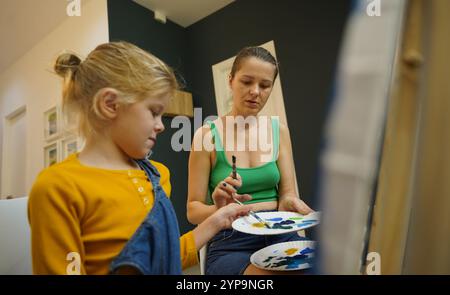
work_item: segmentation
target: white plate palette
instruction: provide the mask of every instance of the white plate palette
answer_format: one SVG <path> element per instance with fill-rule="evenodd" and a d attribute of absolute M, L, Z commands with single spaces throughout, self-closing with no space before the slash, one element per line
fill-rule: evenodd
<path fill-rule="evenodd" d="M 263 269 L 277 271 L 289 271 L 305 269 L 312 267 L 312 262 L 314 258 L 315 245 L 315 241 L 293 241 L 291 242 L 279 243 L 264 248 L 254 253 L 250 258 L 251 263 L 257 267 Z"/>
<path fill-rule="evenodd" d="M 238 231 L 250 234 L 261 235 L 273 235 L 286 233 L 305 229 L 319 224 L 320 212 L 314 212 L 307 215 L 302 215 L 295 212 L 277 211 L 275 212 L 257 212 L 258 216 L 266 221 L 271 227 L 270 229 L 266 227 L 256 219 L 250 215 L 236 219 L 232 224 L 233 228 Z"/>

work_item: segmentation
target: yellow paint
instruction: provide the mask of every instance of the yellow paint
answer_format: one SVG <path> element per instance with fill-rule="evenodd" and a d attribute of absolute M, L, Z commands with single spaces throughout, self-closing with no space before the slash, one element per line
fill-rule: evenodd
<path fill-rule="evenodd" d="M 252 226 L 255 227 L 260 228 L 264 227 L 264 224 L 262 223 L 253 223 Z"/>
<path fill-rule="evenodd" d="M 298 250 L 298 248 L 292 248 L 288 249 L 284 251 L 287 255 L 291 255 L 297 252 Z"/>

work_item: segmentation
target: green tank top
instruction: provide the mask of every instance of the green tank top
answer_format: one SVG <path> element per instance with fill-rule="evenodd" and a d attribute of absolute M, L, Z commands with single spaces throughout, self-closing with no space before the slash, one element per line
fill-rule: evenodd
<path fill-rule="evenodd" d="M 250 168 L 242 168 L 236 167 L 236 171 L 242 177 L 242 186 L 236 191 L 240 194 L 248 194 L 252 196 L 252 200 L 245 202 L 246 204 L 273 201 L 278 201 L 278 184 L 280 180 L 280 173 L 276 162 L 278 153 L 279 143 L 279 125 L 278 118 L 272 116 L 271 120 L 272 124 L 273 148 L 273 153 L 271 161 L 259 166 Z M 232 166 L 226 157 L 222 143 L 218 132 L 214 123 L 210 121 L 208 123 L 211 129 L 216 152 L 216 162 L 214 168 L 210 171 L 209 189 L 210 197 L 218 183 L 222 181 L 232 173 Z M 212 205 L 213 201 L 209 196 L 208 203 Z"/>

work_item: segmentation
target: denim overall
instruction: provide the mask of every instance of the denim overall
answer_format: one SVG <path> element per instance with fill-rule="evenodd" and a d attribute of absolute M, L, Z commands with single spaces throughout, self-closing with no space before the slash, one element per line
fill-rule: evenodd
<path fill-rule="evenodd" d="M 136 268 L 140 273 L 145 275 L 158 274 L 163 274 L 182 275 L 181 267 L 180 244 L 179 240 L 180 234 L 177 220 L 173 206 L 159 183 L 160 175 L 156 168 L 147 160 L 135 160 L 141 169 L 145 171 L 152 184 L 155 199 L 153 207 L 144 220 L 120 253 L 113 261 L 110 266 L 110 272 L 115 273 L 121 266 L 130 266 Z"/>

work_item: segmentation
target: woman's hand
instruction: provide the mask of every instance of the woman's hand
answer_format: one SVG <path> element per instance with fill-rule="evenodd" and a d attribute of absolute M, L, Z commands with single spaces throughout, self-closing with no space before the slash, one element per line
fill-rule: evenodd
<path fill-rule="evenodd" d="M 290 197 L 284 196 L 286 197 L 280 197 L 278 207 L 278 211 L 288 211 L 297 212 L 304 215 L 314 212 L 308 205 L 299 198 L 297 197 Z"/>
<path fill-rule="evenodd" d="M 247 194 L 242 194 L 244 195 L 237 194 L 237 190 L 242 184 L 242 180 L 239 174 L 236 173 L 237 179 L 233 179 L 231 174 L 218 184 L 212 194 L 212 198 L 214 201 L 215 206 L 219 209 L 227 205 L 227 204 L 234 203 L 233 196 L 242 203 L 246 201 L 251 200 L 251 196 Z"/>

